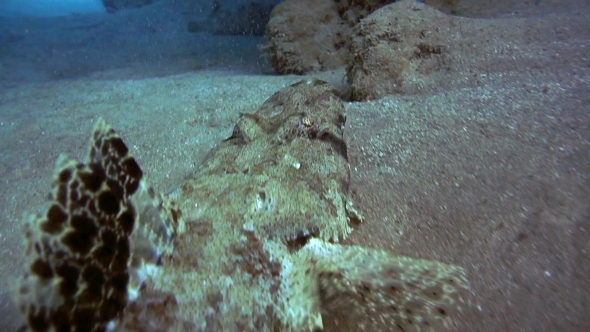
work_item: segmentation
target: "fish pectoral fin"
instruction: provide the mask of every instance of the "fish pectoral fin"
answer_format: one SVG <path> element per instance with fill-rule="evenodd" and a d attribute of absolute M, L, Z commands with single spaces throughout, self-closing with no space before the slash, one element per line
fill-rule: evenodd
<path fill-rule="evenodd" d="M 329 243 L 313 238 L 298 253 L 315 262 L 322 315 L 326 317 L 332 317 L 355 328 L 362 328 L 369 331 L 423 331 L 450 324 L 454 315 L 465 303 L 463 296 L 468 287 L 463 268 L 438 262 L 397 256 L 385 251 L 363 248 L 355 246 L 342 246 Z"/>

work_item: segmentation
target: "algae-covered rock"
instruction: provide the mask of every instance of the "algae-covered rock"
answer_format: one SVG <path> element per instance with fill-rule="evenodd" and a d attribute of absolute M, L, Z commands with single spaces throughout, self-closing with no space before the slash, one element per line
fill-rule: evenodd
<path fill-rule="evenodd" d="M 346 52 L 345 46 L 347 37 L 350 33 L 350 28 L 338 14 L 337 4 L 330 0 L 287 0 L 278 5 L 272 12 L 270 20 L 266 27 L 265 37 L 268 43 L 263 48 L 276 72 L 280 74 L 301 74 L 337 68 L 344 65 Z"/>
<path fill-rule="evenodd" d="M 449 64 L 451 49 L 455 46 L 451 43 L 460 37 L 452 17 L 426 5 L 410 0 L 393 3 L 381 8 L 362 20 L 356 25 L 348 46 L 350 53 L 347 66 L 347 78 L 351 86 L 351 99 L 356 100 L 376 99 L 391 94 L 406 93 L 416 86 L 427 85 L 431 75 L 436 72 L 446 70 Z"/>
<path fill-rule="evenodd" d="M 310 72 L 323 71 L 343 67 L 346 63 L 348 53 L 346 45 L 353 27 L 359 20 L 378 8 L 395 0 L 336 1 L 332 0 L 285 0 L 272 11 L 270 20 L 266 28 L 265 36 L 268 43 L 264 48 L 275 71 L 280 74 L 304 74 Z"/>
<path fill-rule="evenodd" d="M 19 306 L 31 331 L 313 331 L 322 329 L 324 320 L 337 320 L 342 328 L 375 331 L 409 331 L 426 330 L 449 323 L 463 303 L 463 292 L 467 287 L 463 268 L 451 265 L 396 256 L 386 251 L 338 245 L 362 220 L 349 198 L 350 176 L 346 144 L 343 131 L 346 119 L 342 102 L 327 83 L 310 79 L 281 90 L 266 101 L 255 114 L 242 114 L 231 136 L 210 153 L 191 178 L 168 195 L 159 194 L 147 184 L 137 162 L 129 154 L 126 145 L 110 126 L 100 119 L 92 135 L 90 154 L 84 165 L 62 157 L 58 163 L 50 206 L 45 213 L 32 218 L 27 229 L 27 271 L 20 284 Z"/>

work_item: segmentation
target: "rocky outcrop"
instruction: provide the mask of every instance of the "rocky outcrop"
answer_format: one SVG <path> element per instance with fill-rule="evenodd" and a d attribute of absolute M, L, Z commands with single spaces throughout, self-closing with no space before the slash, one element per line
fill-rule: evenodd
<path fill-rule="evenodd" d="M 268 43 L 263 47 L 275 71 L 280 74 L 305 74 L 311 72 L 335 69 L 350 64 L 349 59 L 359 56 L 360 49 L 364 47 L 359 44 L 359 33 L 370 33 L 371 29 L 384 29 L 391 32 L 394 26 L 403 37 L 405 52 L 412 49 L 419 49 L 412 60 L 406 55 L 390 63 L 388 71 L 402 74 L 402 67 L 416 65 L 419 61 L 421 67 L 433 68 L 441 65 L 430 63 L 444 55 L 444 50 L 437 47 L 431 48 L 430 41 L 420 41 L 418 36 L 422 30 L 430 31 L 431 35 L 421 39 L 438 38 L 433 35 L 442 36 L 443 32 L 440 28 L 448 25 L 439 20 L 447 20 L 451 18 L 433 14 L 435 9 L 460 20 L 459 16 L 475 18 L 481 17 L 524 16 L 535 14 L 578 9 L 584 5 L 581 0 L 552 1 L 524 1 L 500 0 L 491 2 L 478 0 L 309 0 L 285 0 L 272 11 L 265 34 Z M 390 21 L 373 19 L 360 28 L 359 23 L 381 7 L 388 5 L 396 5 L 401 2 L 406 2 L 403 6 L 395 8 L 401 9 L 413 3 L 420 8 L 417 12 L 408 12 L 406 16 L 400 14 L 396 16 L 400 21 L 394 22 L 389 27 Z M 400 89 L 401 77 L 397 77 L 389 85 L 388 91 Z M 372 50 L 379 52 L 384 46 L 373 45 Z M 404 31 L 404 24 L 408 24 L 408 31 Z M 372 27 L 381 23 L 384 27 Z M 353 50 L 357 54 L 350 54 L 349 49 Z M 430 22 L 428 18 L 433 18 L 436 22 Z M 361 75 L 349 71 L 350 75 Z M 374 35 L 371 42 L 376 42 Z M 381 94 L 375 90 L 374 95 Z M 356 44 L 348 45 L 349 41 Z"/>
<path fill-rule="evenodd" d="M 389 94 L 407 92 L 410 86 L 422 85 L 427 83 L 433 73 L 445 70 L 448 65 L 452 46 L 449 41 L 454 32 L 453 18 L 429 6 L 413 1 L 402 1 L 382 8 L 363 20 L 355 27 L 348 46 L 350 56 L 347 65 L 347 78 L 351 86 L 351 99 L 356 100 L 376 99 Z"/>
<path fill-rule="evenodd" d="M 335 1 L 317 0 L 287 0 L 276 7 L 273 11 L 267 27 L 265 36 L 268 43 L 264 48 L 275 71 L 280 74 L 304 74 L 308 72 L 324 70 L 340 67 L 345 64 L 346 52 L 345 46 L 347 37 L 350 33 L 350 26 L 346 25 L 338 13 Z"/>
<path fill-rule="evenodd" d="M 456 1 L 426 1 L 426 4 L 410 0 L 405 0 L 393 3 L 377 10 L 356 24 L 347 44 L 348 55 L 346 69 L 347 79 L 350 86 L 350 98 L 354 100 L 363 100 L 376 99 L 392 94 L 432 93 L 462 86 L 478 75 L 488 76 L 496 72 L 518 72 L 522 70 L 523 53 L 518 48 L 534 47 L 527 19 L 515 20 L 516 12 L 508 18 L 492 20 L 464 17 L 446 14 L 427 4 L 435 2 L 438 7 L 446 11 L 476 16 L 484 12 L 492 16 L 501 12 L 506 13 L 513 9 L 522 7 L 502 1 L 503 6 L 501 11 L 497 4 L 486 7 L 474 0 Z M 552 8 L 551 4 L 541 1 L 536 8 L 538 14 Z"/>
<path fill-rule="evenodd" d="M 352 31 L 352 27 L 362 18 L 384 5 L 393 2 L 392 0 L 377 0 L 361 1 L 347 0 L 343 1 L 325 0 L 286 0 L 277 6 L 272 12 L 265 34 L 268 43 L 264 48 L 276 72 L 282 74 L 304 74 L 310 72 L 334 69 L 345 65 L 347 57 L 346 43 Z"/>

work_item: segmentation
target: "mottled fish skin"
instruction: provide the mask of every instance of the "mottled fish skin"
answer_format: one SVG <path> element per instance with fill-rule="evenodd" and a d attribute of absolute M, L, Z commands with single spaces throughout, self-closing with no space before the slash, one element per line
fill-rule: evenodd
<path fill-rule="evenodd" d="M 363 220 L 349 198 L 350 170 L 343 130 L 346 121 L 344 105 L 329 84 L 318 80 L 306 80 L 277 92 L 253 114 L 242 114 L 231 136 L 212 151 L 191 177 L 176 189 L 162 196 L 146 183 L 141 170 L 121 139 L 109 125 L 99 119 L 93 134 L 89 159 L 83 164 L 62 157 L 57 167 L 51 204 L 45 214 L 31 218 L 26 229 L 27 271 L 20 284 L 18 300 L 26 322 L 23 329 L 33 331 L 321 331 L 325 320 L 338 320 L 342 329 L 376 331 L 421 331 L 449 325 L 456 311 L 464 305 L 463 294 L 467 287 L 464 270 L 457 266 L 396 256 L 388 252 L 338 244 Z M 86 246 L 71 238 L 84 238 Z"/>

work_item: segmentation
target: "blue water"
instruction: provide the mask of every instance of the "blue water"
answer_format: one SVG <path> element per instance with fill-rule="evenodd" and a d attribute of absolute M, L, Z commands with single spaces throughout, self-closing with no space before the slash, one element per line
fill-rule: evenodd
<path fill-rule="evenodd" d="M 57 16 L 65 16 L 73 14 L 101 13 L 105 13 L 106 10 L 101 0 L 17 0 L 5 0 L 0 3 L 0 13 L 4 16 L 34 16 L 38 17 Z"/>
<path fill-rule="evenodd" d="M 265 43 L 262 36 L 220 36 L 206 32 L 192 33 L 187 30 L 190 21 L 206 20 L 212 11 L 210 1 L 195 2 L 166 0 L 135 9 L 121 10 L 108 15 L 103 7 L 96 7 L 95 0 L 59 0 L 55 1 L 41 0 L 11 0 L 0 4 L 0 88 L 13 87 L 22 83 L 86 77 L 117 79 L 134 79 L 163 76 L 199 70 L 221 70 L 244 71 L 250 73 L 268 73 L 272 70 L 257 47 Z M 51 9 L 49 3 L 56 3 L 58 7 Z M 72 8 L 61 6 L 72 2 Z M 87 8 L 80 4 L 87 3 Z"/>

